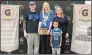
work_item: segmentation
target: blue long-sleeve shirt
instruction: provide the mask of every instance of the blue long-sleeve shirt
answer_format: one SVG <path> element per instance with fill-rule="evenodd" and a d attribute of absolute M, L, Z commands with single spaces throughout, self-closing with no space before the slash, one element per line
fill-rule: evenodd
<path fill-rule="evenodd" d="M 41 28 L 45 28 L 45 27 L 48 29 L 49 29 L 50 25 L 50 22 L 52 22 L 54 18 L 54 12 L 52 11 L 50 11 L 48 19 L 45 21 L 46 25 L 46 26 L 45 25 L 45 24 L 42 23 L 45 18 L 43 18 L 43 13 L 41 12 L 40 11 L 40 16 Z M 45 12 L 44 11 L 44 16 L 45 14 L 47 16 L 49 14 Z"/>

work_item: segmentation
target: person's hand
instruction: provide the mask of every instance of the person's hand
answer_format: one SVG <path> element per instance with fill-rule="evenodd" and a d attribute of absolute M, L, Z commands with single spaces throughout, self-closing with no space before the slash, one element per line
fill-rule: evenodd
<path fill-rule="evenodd" d="M 25 31 L 24 33 L 24 37 L 27 38 L 29 37 L 26 35 L 28 35 Z"/>
<path fill-rule="evenodd" d="M 40 31 L 38 28 L 38 33 L 39 35 Z"/>
<path fill-rule="evenodd" d="M 50 30 L 48 30 L 47 33 L 48 36 L 50 34 Z"/>
<path fill-rule="evenodd" d="M 52 43 L 50 46 L 52 47 Z"/>
<path fill-rule="evenodd" d="M 69 34 L 67 32 L 66 34 L 66 38 L 68 38 Z"/>
<path fill-rule="evenodd" d="M 61 47 L 63 45 L 60 44 L 59 46 Z"/>
<path fill-rule="evenodd" d="M 40 29 L 42 28 L 38 28 L 38 34 L 40 34 Z"/>

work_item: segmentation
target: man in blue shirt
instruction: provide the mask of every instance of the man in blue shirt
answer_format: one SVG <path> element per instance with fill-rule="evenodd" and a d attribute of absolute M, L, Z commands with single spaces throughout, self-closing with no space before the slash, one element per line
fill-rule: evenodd
<path fill-rule="evenodd" d="M 39 53 L 39 39 L 38 30 L 39 16 L 38 12 L 36 10 L 36 5 L 34 1 L 31 1 L 29 4 L 30 11 L 29 9 L 29 11 L 25 13 L 25 16 L 23 24 L 24 33 L 24 37 L 28 40 L 27 41 L 28 46 L 27 44 L 28 47 L 27 54 L 34 54 L 32 53 L 37 54 Z M 34 45 L 34 49 L 33 47 Z"/>
<path fill-rule="evenodd" d="M 51 33 L 50 42 L 52 49 L 52 53 L 55 54 L 55 53 L 60 54 L 61 48 L 60 49 L 62 42 L 62 31 L 59 27 L 58 29 L 58 25 L 59 25 L 57 21 L 54 21 L 53 23 L 53 27 L 55 28 L 52 29 L 50 35 Z"/>

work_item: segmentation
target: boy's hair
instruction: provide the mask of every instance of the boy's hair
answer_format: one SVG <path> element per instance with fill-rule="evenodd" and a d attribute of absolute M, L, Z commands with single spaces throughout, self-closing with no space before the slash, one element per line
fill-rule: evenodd
<path fill-rule="evenodd" d="M 53 23 L 56 22 L 59 24 L 58 21 L 54 20 Z"/>

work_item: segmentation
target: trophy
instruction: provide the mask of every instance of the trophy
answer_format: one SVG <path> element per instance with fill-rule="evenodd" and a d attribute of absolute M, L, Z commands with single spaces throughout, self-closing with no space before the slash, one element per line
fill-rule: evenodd
<path fill-rule="evenodd" d="M 47 35 L 47 28 L 40 28 L 39 33 L 41 35 Z"/>
<path fill-rule="evenodd" d="M 48 28 L 47 30 L 46 25 L 46 19 L 43 18 L 42 20 L 42 24 L 46 27 L 42 28 L 40 28 L 39 33 L 39 35 L 47 35 Z"/>

